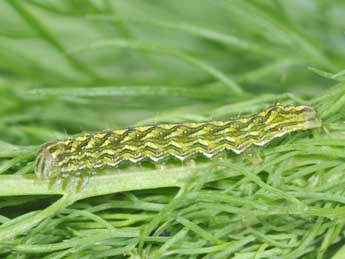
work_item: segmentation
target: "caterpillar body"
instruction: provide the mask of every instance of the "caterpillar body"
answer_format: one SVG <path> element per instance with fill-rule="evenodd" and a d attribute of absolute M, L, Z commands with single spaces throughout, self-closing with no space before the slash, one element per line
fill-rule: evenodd
<path fill-rule="evenodd" d="M 164 159 L 175 158 L 182 161 L 198 154 L 211 158 L 220 153 L 229 150 L 239 154 L 251 146 L 262 146 L 274 139 L 294 131 L 303 130 L 320 127 L 321 123 L 312 107 L 304 106 L 286 106 L 276 105 L 253 115 L 221 121 L 195 122 L 175 124 L 162 124 L 103 131 L 93 134 L 84 134 L 76 137 L 45 144 L 37 156 L 35 164 L 35 173 L 39 179 L 60 179 L 78 177 L 84 178 L 96 172 L 97 168 L 108 166 L 114 167 L 125 161 L 136 163 L 145 160 L 156 162 Z"/>

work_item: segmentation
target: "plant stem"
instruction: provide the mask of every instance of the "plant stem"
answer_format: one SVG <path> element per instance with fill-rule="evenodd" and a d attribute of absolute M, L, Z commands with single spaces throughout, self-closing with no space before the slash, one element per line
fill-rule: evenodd
<path fill-rule="evenodd" d="M 58 211 L 65 208 L 75 201 L 69 196 L 65 195 L 53 204 L 45 209 L 34 214 L 30 213 L 30 217 L 25 217 L 26 215 L 19 219 L 15 219 L 8 222 L 0 227 L 0 241 L 8 240 L 20 234 L 21 234 L 37 225 L 41 221 L 53 215 Z"/>
<path fill-rule="evenodd" d="M 176 168 L 168 170 L 162 170 L 158 171 L 152 170 L 140 172 L 112 174 L 108 175 L 91 177 L 87 186 L 79 192 L 68 190 L 68 188 L 63 190 L 60 186 L 49 188 L 49 182 L 46 180 L 39 180 L 32 176 L 8 175 L 1 175 L 0 180 L 1 184 L 0 189 L 0 196 L 36 195 L 59 194 L 63 194 L 63 197 L 50 206 L 43 210 L 30 215 L 28 214 L 22 218 L 12 220 L 0 227 L 0 241 L 7 240 L 25 232 L 33 227 L 43 220 L 74 203 L 75 201 L 89 197 L 119 192 L 133 190 L 180 186 L 183 184 L 182 180 L 191 175 L 195 171 L 184 167 L 182 168 Z"/>
<path fill-rule="evenodd" d="M 0 175 L 0 182 L 2 183 L 0 187 L 0 196 L 36 195 L 67 194 L 73 196 L 74 200 L 77 200 L 89 197 L 113 193 L 133 190 L 159 188 L 168 187 L 178 187 L 182 185 L 182 180 L 189 177 L 194 170 L 188 166 L 187 166 L 163 170 L 150 170 L 121 173 L 110 172 L 115 169 L 108 169 L 104 175 L 90 177 L 89 181 L 86 187 L 79 192 L 73 190 L 69 190 L 69 186 L 64 190 L 59 186 L 54 186 L 50 188 L 48 180 L 39 180 L 34 176 L 8 175 Z M 198 168 L 207 166 L 208 165 L 198 166 Z"/>

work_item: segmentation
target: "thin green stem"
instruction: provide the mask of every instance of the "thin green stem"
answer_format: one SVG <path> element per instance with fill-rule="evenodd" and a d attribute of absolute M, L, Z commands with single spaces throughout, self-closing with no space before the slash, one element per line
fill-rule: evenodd
<path fill-rule="evenodd" d="M 198 58 L 183 52 L 173 49 L 161 46 L 154 44 L 144 43 L 135 41 L 121 40 L 107 40 L 109 41 L 97 42 L 93 43 L 83 47 L 69 51 L 70 54 L 88 50 L 95 49 L 111 47 L 115 47 L 133 49 L 146 52 L 154 52 L 169 56 L 175 57 L 188 63 L 198 68 L 211 75 L 227 86 L 232 90 L 234 94 L 242 94 L 243 92 L 242 88 L 234 81 L 222 72 L 210 64 Z"/>
<path fill-rule="evenodd" d="M 65 195 L 53 204 L 45 209 L 36 213 L 30 213 L 29 217 L 22 216 L 22 218 L 16 218 L 13 220 L 7 222 L 0 227 L 0 241 L 8 240 L 18 235 L 23 233 L 32 228 L 45 219 L 53 215 L 59 211 L 65 208 L 74 202 L 74 199 L 67 195 Z"/>
<path fill-rule="evenodd" d="M 8 175 L 0 175 L 0 196 L 33 195 L 49 195 L 60 194 L 62 195 L 71 194 L 75 200 L 101 195 L 119 192 L 166 187 L 178 187 L 182 185 L 183 179 L 188 178 L 193 170 L 187 167 L 176 167 L 176 168 L 157 171 L 158 170 L 149 170 L 133 172 L 126 172 L 122 173 L 118 172 L 112 173 L 112 169 L 107 170 L 106 175 L 91 177 L 86 187 L 79 192 L 75 192 L 75 190 L 69 190 L 69 186 L 63 191 L 60 185 L 49 188 L 49 182 L 46 180 L 39 180 L 34 176 Z M 198 168 L 204 167 L 207 165 Z"/>
<path fill-rule="evenodd" d="M 83 73 L 87 76 L 93 79 L 99 78 L 89 67 L 73 57 L 65 53 L 65 49 L 58 39 L 51 33 L 51 30 L 47 29 L 44 25 L 33 13 L 29 11 L 29 8 L 24 8 L 22 1 L 8 0 L 7 3 L 14 8 L 27 24 L 35 31 L 47 42 L 60 52 L 70 64 L 73 67 Z"/>

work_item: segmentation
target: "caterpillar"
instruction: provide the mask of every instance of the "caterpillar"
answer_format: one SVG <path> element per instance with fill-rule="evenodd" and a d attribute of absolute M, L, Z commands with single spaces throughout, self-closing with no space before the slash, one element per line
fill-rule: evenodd
<path fill-rule="evenodd" d="M 176 124 L 162 124 L 103 131 L 93 134 L 84 134 L 74 137 L 45 144 L 38 153 L 35 163 L 35 172 L 38 178 L 51 180 L 75 178 L 84 179 L 96 172 L 98 168 L 108 166 L 115 167 L 125 161 L 136 163 L 146 160 L 157 162 L 165 159 L 174 158 L 182 161 L 198 154 L 211 158 L 222 152 L 229 150 L 238 154 L 252 146 L 262 146 L 274 139 L 295 131 L 304 130 L 320 127 L 321 123 L 312 107 L 306 106 L 287 106 L 277 105 L 268 108 L 256 114 L 222 121 L 193 122 Z"/>

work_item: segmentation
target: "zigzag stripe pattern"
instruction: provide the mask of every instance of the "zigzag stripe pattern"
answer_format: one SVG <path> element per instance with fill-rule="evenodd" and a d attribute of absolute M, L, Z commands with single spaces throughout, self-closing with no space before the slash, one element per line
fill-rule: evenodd
<path fill-rule="evenodd" d="M 107 166 L 116 166 L 125 161 L 136 163 L 145 160 L 156 162 L 166 159 L 174 158 L 182 161 L 198 154 L 211 158 L 222 152 L 229 150 L 239 154 L 251 146 L 262 146 L 275 138 L 280 137 L 294 131 L 320 127 L 320 122 L 317 118 L 315 110 L 311 107 L 305 106 L 285 106 L 277 105 L 250 116 L 234 118 L 224 121 L 195 122 L 176 124 L 164 124 L 145 126 L 141 126 L 123 129 L 102 131 L 94 134 L 84 134 L 77 137 L 50 143 L 43 146 L 36 159 L 35 171 L 38 177 L 44 179 L 49 179 L 73 175 L 77 173 L 86 175 L 100 167 Z"/>

